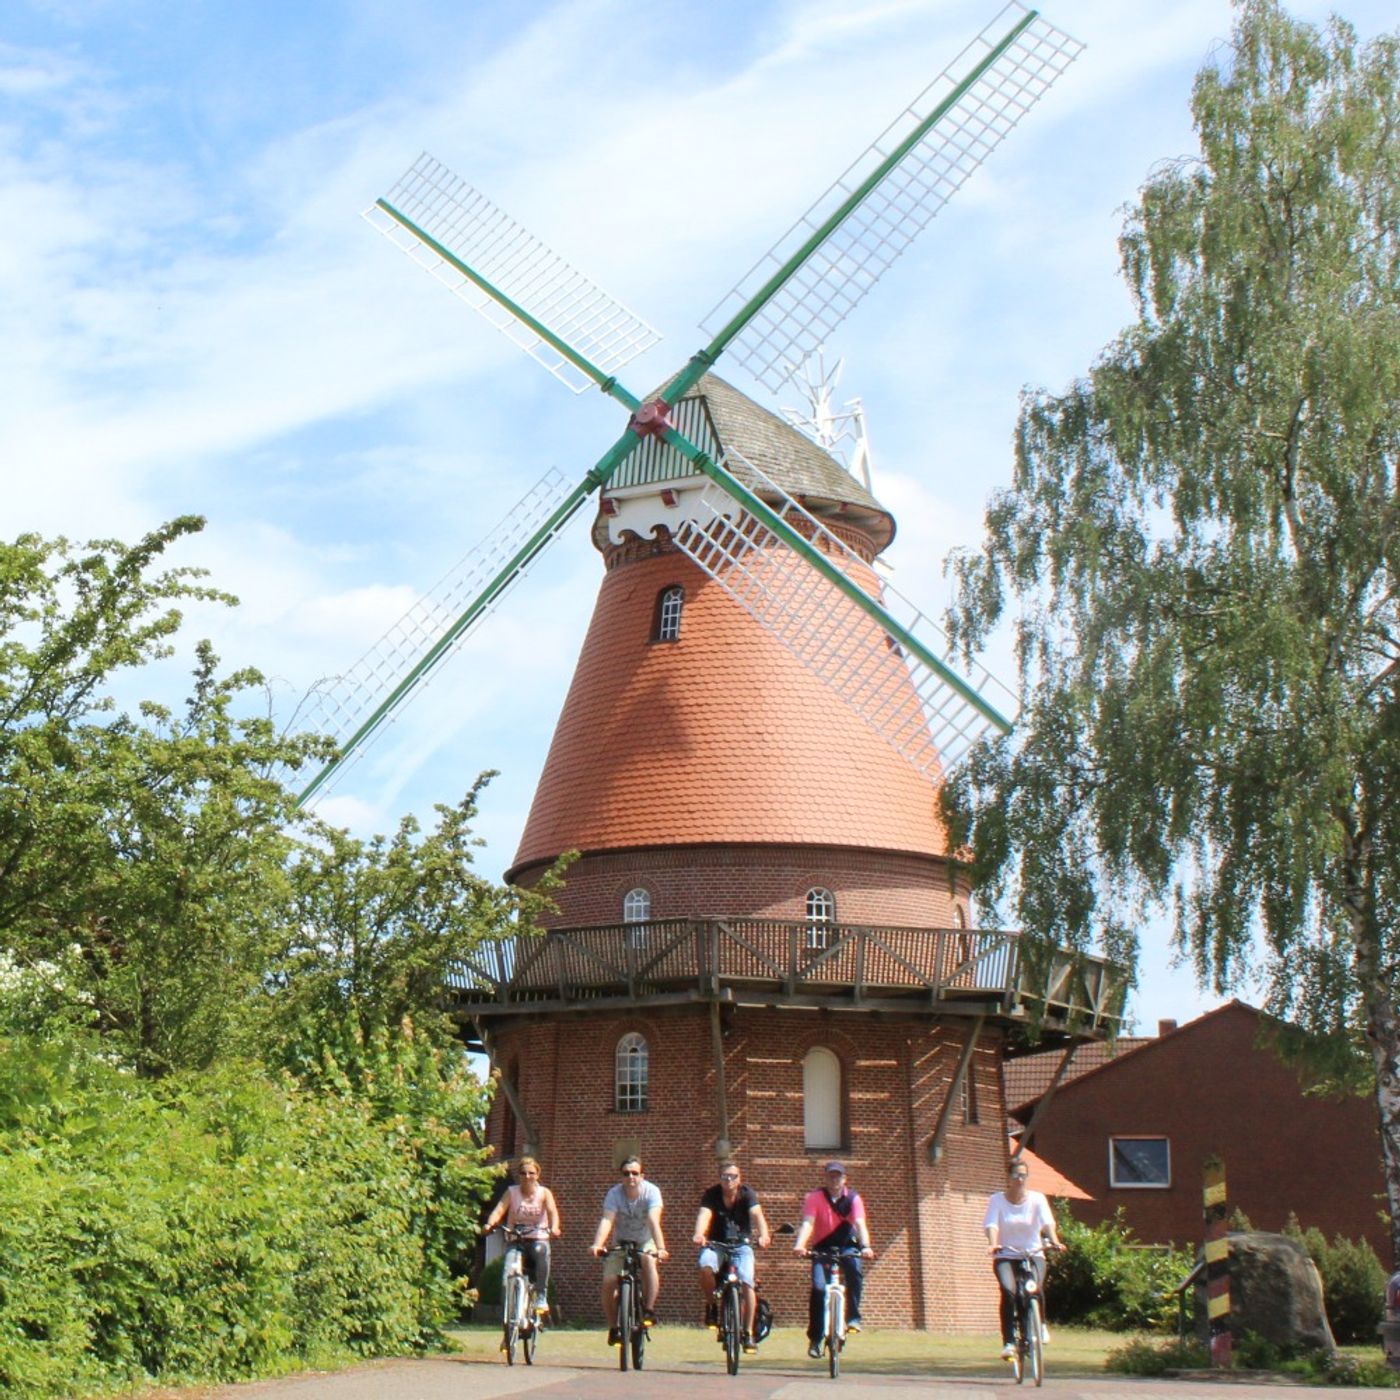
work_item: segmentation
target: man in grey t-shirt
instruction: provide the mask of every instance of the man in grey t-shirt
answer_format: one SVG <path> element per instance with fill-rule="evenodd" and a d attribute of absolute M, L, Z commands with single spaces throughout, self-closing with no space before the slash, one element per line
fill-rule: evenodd
<path fill-rule="evenodd" d="M 641 1261 L 644 1321 L 648 1327 L 655 1323 L 654 1310 L 660 1283 L 658 1261 L 669 1258 L 661 1226 L 663 1204 L 660 1189 L 646 1180 L 640 1160 L 632 1156 L 621 1164 L 621 1181 L 610 1188 L 604 1197 L 603 1210 L 591 1249 L 595 1256 L 606 1256 L 602 1286 L 602 1302 L 609 1330 L 609 1343 L 615 1345 L 622 1341 L 617 1324 L 618 1279 L 622 1265 L 621 1255 L 608 1252 L 609 1235 L 617 1243 L 637 1243 L 644 1249 Z"/>

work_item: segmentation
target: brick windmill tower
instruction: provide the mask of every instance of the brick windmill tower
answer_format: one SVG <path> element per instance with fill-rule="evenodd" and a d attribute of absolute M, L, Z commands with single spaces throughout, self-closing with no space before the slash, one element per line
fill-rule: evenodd
<path fill-rule="evenodd" d="M 840 1153 L 870 1206 L 880 1255 L 867 1294 L 871 1319 L 942 1328 L 989 1325 L 993 1304 L 977 1228 L 984 1196 L 1001 1182 L 1006 1150 L 1000 1068 L 1008 1043 L 1032 1017 L 1052 1033 L 1091 1033 L 1117 1010 L 1107 967 L 1090 959 L 1039 959 L 1031 975 L 1010 933 L 972 929 L 966 879 L 937 820 L 937 785 L 983 731 L 1011 727 L 1007 715 L 930 647 L 925 620 L 909 615 L 873 568 L 896 528 L 890 513 L 830 455 L 711 372 L 726 352 L 772 391 L 791 379 L 912 239 L 1075 57 L 1080 46 L 1014 0 L 715 308 L 708 344 L 644 403 L 615 374 L 655 334 L 436 162 L 423 156 L 368 216 L 392 241 L 485 313 L 575 390 L 594 385 L 629 409 L 627 428 L 576 487 L 543 481 L 499 531 L 328 694 L 321 724 L 342 738 L 342 755 L 305 790 L 309 801 L 596 493 L 593 539 L 606 566 L 599 596 L 510 878 L 529 885 L 564 851 L 579 851 L 547 933 L 484 949 L 462 972 L 454 994 L 467 1038 L 489 1054 L 501 1088 L 487 1130 L 502 1156 L 535 1150 L 572 1226 L 553 1271 L 566 1312 L 588 1316 L 597 1284 L 587 1231 L 619 1156 L 639 1150 L 669 1199 L 678 1242 L 719 1153 L 737 1153 L 775 1220 L 793 1217 L 822 1160 Z M 767 1287 L 786 1317 L 801 1316 L 804 1274 L 792 1258 L 771 1262 Z M 662 1312 L 689 1317 L 693 1290 L 669 1287 Z"/>

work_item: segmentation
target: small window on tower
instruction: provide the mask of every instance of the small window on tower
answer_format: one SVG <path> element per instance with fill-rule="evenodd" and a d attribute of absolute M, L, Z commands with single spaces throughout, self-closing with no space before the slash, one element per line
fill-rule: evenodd
<path fill-rule="evenodd" d="M 835 896 L 828 889 L 815 887 L 808 891 L 805 898 L 806 918 L 808 926 L 808 948 L 813 949 L 825 949 L 830 945 L 832 929 L 836 916 Z"/>
<path fill-rule="evenodd" d="M 663 590 L 658 597 L 654 633 L 654 640 L 664 642 L 679 640 L 682 612 L 684 600 L 684 589 L 677 584 Z"/>
<path fill-rule="evenodd" d="M 652 904 L 650 891 L 643 887 L 637 887 L 628 891 L 624 898 L 623 911 L 623 922 L 628 925 L 644 925 L 650 920 Z M 644 946 L 646 931 L 644 927 L 628 928 L 627 945 L 635 949 Z"/>
<path fill-rule="evenodd" d="M 617 1045 L 615 1056 L 615 1107 L 618 1112 L 631 1113 L 646 1111 L 648 1104 L 649 1059 L 647 1042 L 643 1036 L 634 1032 L 623 1036 Z"/>

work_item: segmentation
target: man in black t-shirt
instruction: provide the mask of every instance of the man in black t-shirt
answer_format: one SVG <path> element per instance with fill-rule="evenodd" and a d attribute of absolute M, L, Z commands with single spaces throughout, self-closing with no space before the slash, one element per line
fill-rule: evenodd
<path fill-rule="evenodd" d="M 720 1163 L 720 1180 L 702 1195 L 693 1238 L 701 1248 L 699 1263 L 702 1294 L 707 1304 L 707 1323 L 717 1325 L 713 1299 L 719 1255 L 710 1245 L 715 1241 L 738 1246 L 730 1254 L 743 1285 L 743 1347 L 746 1352 L 755 1352 L 754 1330 L 757 1307 L 752 1241 L 764 1248 L 770 1246 L 771 1234 L 754 1190 L 741 1184 L 740 1170 L 732 1160 Z"/>

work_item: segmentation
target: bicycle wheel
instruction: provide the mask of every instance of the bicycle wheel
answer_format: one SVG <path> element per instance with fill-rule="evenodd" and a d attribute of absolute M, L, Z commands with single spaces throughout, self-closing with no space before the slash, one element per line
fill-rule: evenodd
<path fill-rule="evenodd" d="M 634 1370 L 640 1371 L 643 1367 L 643 1363 L 648 1334 L 648 1330 L 639 1321 L 633 1332 L 631 1340 L 632 1362 Z"/>
<path fill-rule="evenodd" d="M 520 1301 L 519 1294 L 523 1287 L 523 1281 L 516 1274 L 507 1278 L 503 1304 L 504 1319 L 502 1348 L 508 1365 L 514 1365 L 519 1333 Z"/>
<path fill-rule="evenodd" d="M 619 1346 L 619 1369 L 625 1373 L 629 1368 L 630 1356 L 630 1343 L 633 1326 L 635 1280 L 625 1274 L 619 1281 L 617 1300 L 617 1324 L 621 1334 Z"/>
<path fill-rule="evenodd" d="M 840 1355 L 843 1343 L 845 1321 L 844 1314 L 844 1298 L 842 1294 L 833 1290 L 828 1292 L 825 1342 L 827 1351 L 829 1375 L 832 1379 L 838 1378 L 840 1367 Z"/>
<path fill-rule="evenodd" d="M 730 1376 L 738 1373 L 741 1350 L 742 1325 L 739 1288 L 732 1284 L 725 1291 L 722 1306 L 721 1324 L 724 1332 L 724 1342 L 727 1371 Z"/>
<path fill-rule="evenodd" d="M 1039 1300 L 1033 1299 L 1028 1303 L 1026 1321 L 1026 1368 L 1035 1386 L 1040 1387 L 1043 1382 L 1043 1347 Z"/>

